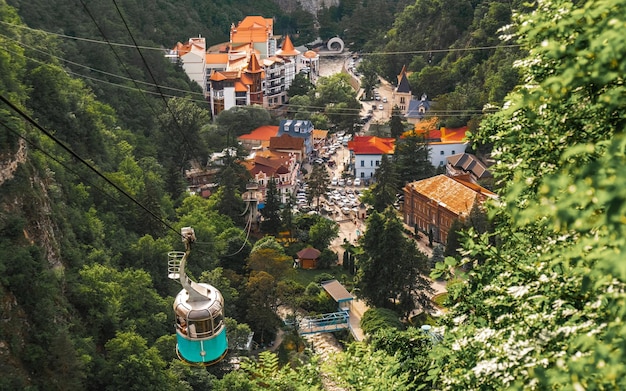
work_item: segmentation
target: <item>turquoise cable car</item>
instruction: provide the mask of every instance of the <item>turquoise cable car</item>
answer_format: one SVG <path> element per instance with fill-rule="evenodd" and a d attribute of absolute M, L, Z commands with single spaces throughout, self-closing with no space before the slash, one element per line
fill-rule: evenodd
<path fill-rule="evenodd" d="M 177 353 L 180 359 L 192 365 L 208 366 L 219 362 L 227 353 L 228 345 L 224 320 L 224 301 L 220 291 L 208 284 L 194 282 L 185 274 L 185 265 L 190 252 L 191 243 L 195 241 L 195 234 L 192 227 L 185 227 L 181 229 L 182 239 L 186 247 L 186 252 L 175 251 L 168 253 L 168 278 L 180 281 L 183 288 L 177 295 L 173 305 L 176 318 L 176 323 Z"/>

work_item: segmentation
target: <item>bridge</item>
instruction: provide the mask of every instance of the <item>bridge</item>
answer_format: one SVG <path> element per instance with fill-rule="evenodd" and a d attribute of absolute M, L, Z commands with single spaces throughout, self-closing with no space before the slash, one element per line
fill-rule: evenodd
<path fill-rule="evenodd" d="M 305 318 L 298 320 L 285 320 L 284 323 L 288 326 L 297 328 L 299 335 L 313 334 L 327 332 L 333 332 L 350 328 L 348 311 L 338 311 L 340 312 L 329 313 Z"/>

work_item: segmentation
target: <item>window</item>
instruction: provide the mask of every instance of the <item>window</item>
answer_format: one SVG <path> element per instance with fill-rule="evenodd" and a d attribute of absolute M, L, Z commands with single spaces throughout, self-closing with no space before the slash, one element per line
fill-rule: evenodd
<path fill-rule="evenodd" d="M 452 150 L 451 153 L 452 154 L 454 155 L 455 154 L 455 150 Z"/>
<path fill-rule="evenodd" d="M 365 166 L 364 161 L 365 160 L 361 160 L 361 167 L 364 167 Z"/>
<path fill-rule="evenodd" d="M 376 160 L 375 165 L 378 167 L 380 163 L 380 161 Z"/>
<path fill-rule="evenodd" d="M 442 151 L 444 150 L 440 151 L 440 155 L 444 155 L 444 151 Z"/>
<path fill-rule="evenodd" d="M 374 163 L 371 159 L 370 164 L 370 166 L 373 167 L 373 163 Z"/>
<path fill-rule="evenodd" d="M 400 103 L 403 104 L 405 103 L 405 97 L 401 97 L 400 99 Z"/>
<path fill-rule="evenodd" d="M 363 172 L 361 172 L 360 175 L 361 178 L 364 178 L 365 177 L 365 173 Z"/>
<path fill-rule="evenodd" d="M 442 166 L 443 166 L 444 162 L 442 161 L 440 161 L 439 165 Z"/>

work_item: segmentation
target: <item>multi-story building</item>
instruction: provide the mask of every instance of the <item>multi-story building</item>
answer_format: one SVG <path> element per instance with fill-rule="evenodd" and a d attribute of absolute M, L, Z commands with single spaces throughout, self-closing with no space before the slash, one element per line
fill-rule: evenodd
<path fill-rule="evenodd" d="M 446 244 L 450 228 L 454 220 L 468 218 L 474 203 L 481 203 L 488 198 L 496 198 L 495 194 L 490 191 L 475 184 L 455 178 L 451 178 L 445 175 L 440 175 L 407 184 L 403 189 L 404 197 L 404 202 L 402 210 L 404 222 L 408 225 L 427 234 L 431 233 L 434 241 Z"/>
<path fill-rule="evenodd" d="M 347 145 L 351 155 L 350 158 L 353 174 L 355 178 L 360 178 L 365 181 L 371 181 L 376 170 L 379 166 L 383 155 L 388 155 L 393 154 L 395 146 L 395 139 L 391 138 L 383 138 L 372 136 L 356 136 L 353 140 L 349 141 Z"/>
<path fill-rule="evenodd" d="M 213 115 L 236 106 L 257 104 L 269 109 L 277 109 L 287 103 L 288 97 L 287 92 L 302 64 L 300 51 L 295 49 L 289 36 L 285 36 L 281 48 L 277 50 L 277 38 L 273 33 L 273 20 L 259 16 L 248 16 L 237 25 L 231 25 L 230 41 L 207 49 L 204 38 L 191 38 L 186 44 L 178 43 L 167 56 L 178 60 L 187 74 L 202 87 L 205 98 L 210 101 L 211 111 Z M 307 59 L 308 63 L 318 65 L 309 52 Z"/>
<path fill-rule="evenodd" d="M 271 152 L 270 150 L 255 153 L 254 157 L 244 163 L 253 181 L 258 187 L 256 191 L 258 198 L 257 200 L 261 209 L 264 204 L 268 185 L 270 180 L 274 180 L 282 203 L 286 203 L 288 199 L 294 192 L 297 182 L 296 180 L 300 166 L 294 154 Z"/>

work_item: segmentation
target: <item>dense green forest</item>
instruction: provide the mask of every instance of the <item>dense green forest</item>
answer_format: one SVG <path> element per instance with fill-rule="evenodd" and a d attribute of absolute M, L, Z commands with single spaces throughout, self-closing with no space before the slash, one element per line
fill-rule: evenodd
<path fill-rule="evenodd" d="M 239 119 L 270 122 L 276 120 L 262 110 L 245 110 L 211 122 L 196 87 L 157 50 L 108 45 L 106 41 L 160 48 L 202 33 L 212 42 L 226 41 L 229 25 L 252 13 L 277 17 L 278 32 L 310 33 L 313 21 L 302 13 L 284 15 L 273 2 L 190 1 L 57 2 L 0 0 L 0 281 L 0 390 L 112 389 L 319 390 L 331 384 L 350 390 L 375 389 L 626 389 L 624 368 L 625 208 L 624 76 L 626 72 L 626 0 L 540 1 L 530 10 L 512 1 L 425 2 L 348 1 L 319 13 L 322 37 L 342 32 L 356 50 L 372 53 L 377 72 L 392 81 L 403 64 L 409 66 L 414 91 L 438 97 L 439 111 L 462 110 L 448 121 L 476 121 L 471 138 L 477 148 L 493 151 L 500 200 L 488 206 L 491 230 L 481 232 L 469 227 L 461 239 L 461 258 L 449 257 L 437 266 L 437 275 L 451 280 L 447 314 L 438 321 L 445 329 L 443 340 L 435 343 L 417 328 L 398 322 L 389 308 L 381 308 L 363 320 L 370 335 L 367 343 L 353 343 L 324 362 L 303 349 L 297 335 L 287 335 L 292 351 L 262 352 L 256 360 L 243 360 L 236 371 L 230 358 L 209 369 L 185 366 L 175 355 L 171 303 L 179 287 L 166 277 L 166 252 L 182 248 L 178 229 L 193 225 L 198 238 L 189 272 L 196 280 L 216 285 L 225 297 L 229 336 L 233 347 L 253 330 L 259 343 L 269 343 L 280 323 L 274 311 L 281 302 L 321 313 L 334 306 L 313 282 L 306 287 L 292 280 L 291 256 L 306 245 L 327 246 L 335 229 L 324 220 L 310 215 L 279 216 L 300 239 L 295 246 L 284 246 L 272 237 L 249 241 L 239 212 L 244 206 L 235 183 L 245 183 L 237 164 L 227 164 L 220 174 L 221 188 L 209 200 L 186 195 L 182 172 L 193 158 L 204 162 L 210 152 L 222 149 Z M 424 260 L 401 234 L 399 220 L 384 205 L 372 213 L 372 233 L 346 252 L 362 267 L 356 283 L 365 288 L 380 283 L 371 276 L 381 266 L 392 275 L 410 261 L 412 273 L 422 269 Z M 400 297 L 424 281 L 403 281 L 398 285 L 380 287 Z M 474 117 L 487 103 L 502 108 L 480 121 Z M 483 50 L 436 51 L 443 48 L 497 47 Z M 390 303 L 372 295 L 364 298 L 388 307 Z M 398 263 L 384 263 L 389 247 Z M 509 47 L 499 42 L 498 34 L 509 36 Z M 100 43 L 71 39 L 66 36 L 94 39 Z M 391 192 L 380 187 L 379 200 Z M 376 57 L 375 52 L 403 52 Z"/>

